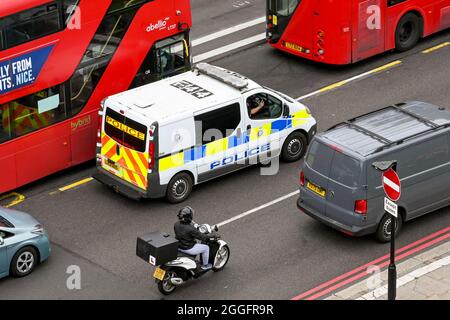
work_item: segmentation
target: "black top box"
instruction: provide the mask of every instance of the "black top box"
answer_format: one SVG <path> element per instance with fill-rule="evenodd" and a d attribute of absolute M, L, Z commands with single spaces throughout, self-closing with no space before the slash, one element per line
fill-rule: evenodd
<path fill-rule="evenodd" d="M 168 234 L 160 232 L 153 232 L 137 238 L 136 255 L 147 262 L 155 266 L 163 264 L 176 259 L 178 252 L 178 240 L 174 237 Z"/>

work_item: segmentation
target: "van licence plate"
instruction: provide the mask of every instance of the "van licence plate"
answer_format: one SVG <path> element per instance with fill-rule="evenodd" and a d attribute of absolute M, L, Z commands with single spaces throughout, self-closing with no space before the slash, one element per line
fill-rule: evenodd
<path fill-rule="evenodd" d="M 325 197 L 326 193 L 326 191 L 322 188 L 315 185 L 309 182 L 307 182 L 307 188 L 310 190 L 323 197 Z"/>
<path fill-rule="evenodd" d="M 113 161 L 109 159 L 106 159 L 105 164 L 112 169 L 118 172 L 120 172 L 120 167 Z"/>
<path fill-rule="evenodd" d="M 157 267 L 154 272 L 153 277 L 161 281 L 163 281 L 163 280 L 165 276 L 166 271 L 158 267 Z"/>

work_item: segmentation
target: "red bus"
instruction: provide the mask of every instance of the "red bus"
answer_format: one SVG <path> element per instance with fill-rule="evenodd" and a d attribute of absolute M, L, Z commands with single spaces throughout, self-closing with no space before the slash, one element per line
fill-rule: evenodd
<path fill-rule="evenodd" d="M 189 33 L 192 22 L 189 0 L 0 0 L 0 193 L 6 192 L 58 171 L 95 158 L 99 109 L 101 100 L 110 95 L 191 69 L 190 68 Z"/>
<path fill-rule="evenodd" d="M 450 27 L 450 0 L 267 0 L 267 39 L 269 44 L 278 49 L 312 60 L 329 64 L 350 64 L 383 52 L 393 49 L 400 51 L 405 51 L 414 47 L 420 38 Z"/>

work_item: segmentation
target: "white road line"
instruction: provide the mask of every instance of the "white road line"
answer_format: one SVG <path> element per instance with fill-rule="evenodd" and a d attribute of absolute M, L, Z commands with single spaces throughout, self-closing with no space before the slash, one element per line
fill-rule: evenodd
<path fill-rule="evenodd" d="M 193 63 L 196 63 L 205 60 L 236 49 L 256 42 L 264 40 L 267 34 L 263 33 L 258 35 L 248 38 L 242 40 L 213 50 L 193 57 Z"/>
<path fill-rule="evenodd" d="M 261 17 L 232 27 L 231 27 L 211 34 L 194 40 L 192 40 L 192 47 L 197 46 L 202 44 L 216 39 L 236 32 L 265 22 L 265 17 Z"/>
<path fill-rule="evenodd" d="M 258 207 L 245 212 L 234 217 L 217 224 L 218 227 L 225 225 L 242 218 L 256 212 L 266 208 L 283 201 L 298 194 L 299 193 L 298 189 L 297 191 L 291 193 L 276 199 L 272 201 L 262 205 Z"/>
<path fill-rule="evenodd" d="M 438 269 L 445 266 L 450 265 L 450 255 L 443 258 L 425 266 L 421 268 L 415 270 L 398 279 L 397 282 L 397 288 L 398 288 L 425 275 Z M 372 291 L 368 293 L 357 299 L 358 300 L 373 300 L 381 297 L 387 293 L 388 289 L 387 285 L 385 285 Z"/>

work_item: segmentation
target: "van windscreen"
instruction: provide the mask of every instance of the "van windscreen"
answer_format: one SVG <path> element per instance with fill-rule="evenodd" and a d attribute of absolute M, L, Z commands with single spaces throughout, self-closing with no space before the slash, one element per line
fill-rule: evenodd
<path fill-rule="evenodd" d="M 334 153 L 333 149 L 317 141 L 313 141 L 309 148 L 305 159 L 306 163 L 310 168 L 319 173 L 325 176 L 328 176 L 333 158 Z"/>
<path fill-rule="evenodd" d="M 105 133 L 117 142 L 126 147 L 140 152 L 145 152 L 146 148 L 146 133 L 147 129 L 145 125 L 142 124 L 130 119 L 119 113 L 109 108 L 107 108 L 105 115 Z"/>

